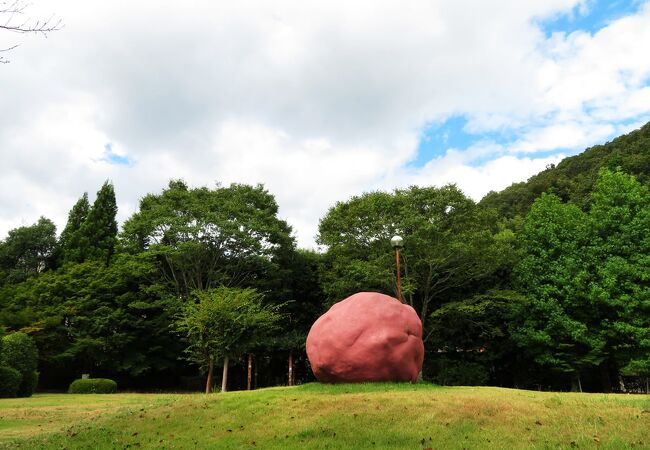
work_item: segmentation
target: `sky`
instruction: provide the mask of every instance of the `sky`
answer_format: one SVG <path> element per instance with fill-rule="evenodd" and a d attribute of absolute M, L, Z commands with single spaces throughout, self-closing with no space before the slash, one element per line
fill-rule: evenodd
<path fill-rule="evenodd" d="M 3 56 L 11 61 L 0 66 L 0 240 L 13 228 L 32 224 L 41 216 L 50 217 L 62 231 L 70 208 L 86 190 L 92 200 L 105 179 L 114 182 L 120 223 L 133 214 L 144 194 L 161 192 L 170 179 L 181 178 L 194 187 L 238 182 L 264 185 L 275 197 L 301 248 L 314 248 L 319 220 L 335 203 L 366 192 L 414 185 L 437 186 L 454 183 L 473 199 L 525 179 L 566 157 L 640 127 L 650 119 L 650 1 L 552 0 L 360 0 L 294 1 L 264 0 L 112 1 L 32 0 L 24 18 L 61 18 L 64 28 L 47 36 L 23 36 L 0 31 L 0 48 L 21 45 Z"/>

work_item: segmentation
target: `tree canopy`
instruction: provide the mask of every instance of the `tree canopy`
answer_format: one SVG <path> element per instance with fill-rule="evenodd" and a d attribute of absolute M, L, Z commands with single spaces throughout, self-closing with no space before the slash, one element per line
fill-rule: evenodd
<path fill-rule="evenodd" d="M 426 188 L 414 187 L 396 190 L 392 193 L 378 192 L 368 193 L 332 207 L 320 223 L 319 242 L 328 248 L 322 285 L 332 300 L 338 300 L 359 291 L 374 290 L 395 295 L 395 261 L 390 242 L 391 236 L 398 234 L 405 237 L 402 250 L 404 272 L 402 280 L 405 298 L 416 310 L 425 325 L 430 313 L 445 302 L 466 296 L 468 292 L 479 289 L 499 272 L 507 262 L 512 250 L 506 234 L 501 234 L 490 211 L 479 207 L 455 186 L 451 185 L 441 188 Z"/>
<path fill-rule="evenodd" d="M 41 217 L 35 225 L 16 228 L 10 231 L 7 238 L 0 242 L 0 283 L 13 283 L 23 281 L 31 275 L 36 275 L 48 269 L 53 267 L 57 248 L 56 227 L 51 220 Z"/>
<path fill-rule="evenodd" d="M 260 185 L 255 187 L 238 184 L 210 189 L 204 187 L 191 189 L 183 181 L 171 181 L 161 195 L 147 195 L 141 200 L 140 210 L 124 223 L 123 242 L 132 252 L 147 251 L 155 257 L 163 274 L 175 287 L 177 294 L 188 295 L 193 289 L 208 289 L 222 285 L 233 286 L 249 285 L 264 279 L 265 275 L 278 269 L 278 260 L 283 253 L 293 249 L 293 241 L 290 227 L 277 217 L 278 207 L 273 197 Z"/>

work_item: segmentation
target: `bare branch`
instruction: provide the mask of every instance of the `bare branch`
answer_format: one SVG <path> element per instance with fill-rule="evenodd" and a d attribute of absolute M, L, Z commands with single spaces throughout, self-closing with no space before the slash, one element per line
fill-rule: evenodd
<path fill-rule="evenodd" d="M 31 5 L 21 0 L 13 0 L 11 1 L 0 1 L 0 31 L 2 30 L 19 34 L 40 34 L 46 37 L 48 33 L 57 31 L 63 28 L 63 23 L 61 19 L 56 19 L 54 15 L 46 19 L 34 19 L 24 18 L 25 10 Z M 16 44 L 0 50 L 0 52 L 6 52 L 14 49 L 20 44 Z M 0 63 L 8 63 L 9 61 L 4 56 L 0 56 Z"/>
<path fill-rule="evenodd" d="M 14 49 L 20 45 L 21 44 L 16 44 L 12 46 L 7 48 L 1 49 L 0 48 L 0 52 L 5 52 L 10 51 Z"/>
<path fill-rule="evenodd" d="M 8 47 L 9 48 L 0 49 L 0 53 L 5 52 L 7 52 L 12 50 L 19 46 L 19 44 L 15 44 L 15 45 Z M 10 61 L 5 58 L 4 56 L 0 55 L 0 64 L 6 64 L 10 62 Z"/>

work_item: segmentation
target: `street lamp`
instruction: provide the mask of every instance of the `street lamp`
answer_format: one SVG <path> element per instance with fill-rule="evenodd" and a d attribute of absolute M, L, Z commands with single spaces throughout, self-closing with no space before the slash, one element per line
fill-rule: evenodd
<path fill-rule="evenodd" d="M 400 249 L 402 246 L 403 241 L 402 236 L 396 235 L 391 238 L 391 244 L 395 251 L 396 257 L 397 279 L 397 292 L 399 301 L 403 302 L 401 291 L 401 284 L 400 261 Z"/>

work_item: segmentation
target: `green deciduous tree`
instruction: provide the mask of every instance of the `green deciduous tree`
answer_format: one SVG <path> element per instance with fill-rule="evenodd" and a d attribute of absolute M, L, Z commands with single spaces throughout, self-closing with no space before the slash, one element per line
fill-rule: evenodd
<path fill-rule="evenodd" d="M 508 265 L 512 250 L 508 233 L 499 233 L 494 214 L 479 207 L 455 186 L 451 185 L 441 188 L 420 188 L 398 189 L 392 193 L 378 192 L 369 193 L 336 204 L 320 222 L 319 242 L 328 247 L 322 285 L 332 301 L 366 289 L 395 294 L 395 257 L 389 242 L 392 235 L 399 234 L 405 239 L 402 250 L 403 264 L 402 290 L 406 299 L 416 310 L 425 326 L 430 312 L 445 302 L 464 297 L 480 288 Z"/>
<path fill-rule="evenodd" d="M 524 316 L 516 334 L 520 343 L 542 365 L 572 374 L 578 382 L 581 369 L 600 367 L 605 391 L 611 389 L 609 375 L 612 370 L 642 368 L 649 350 L 650 310 L 649 266 L 650 240 L 650 193 L 635 178 L 620 172 L 603 169 L 599 175 L 588 212 L 584 212 L 574 205 L 563 203 L 554 195 L 546 194 L 535 201 L 527 217 L 521 239 L 524 256 L 516 270 L 519 287 L 531 298 L 531 308 Z"/>
<path fill-rule="evenodd" d="M 593 277 L 589 292 L 590 303 L 600 320 L 599 329 L 606 343 L 605 348 L 607 355 L 602 367 L 603 389 L 610 390 L 609 373 L 621 369 L 625 372 L 636 372 L 640 375 L 649 375 L 642 368 L 648 364 L 650 349 L 650 191 L 632 176 L 619 171 L 601 170 L 592 198 L 589 214 L 591 230 L 591 259 L 594 263 L 592 271 Z"/>
<path fill-rule="evenodd" d="M 261 186 L 233 184 L 227 187 L 189 189 L 183 181 L 172 181 L 162 194 L 145 196 L 141 201 L 139 211 L 125 222 L 123 235 L 126 247 L 133 252 L 146 251 L 156 257 L 162 273 L 175 287 L 178 294 L 186 296 L 194 289 L 207 289 L 222 285 L 235 286 L 254 285 L 259 281 L 275 275 L 279 268 L 278 260 L 281 254 L 293 249 L 293 241 L 290 235 L 290 227 L 277 217 L 278 207 L 273 197 Z"/>
<path fill-rule="evenodd" d="M 241 355 L 263 339 L 276 327 L 282 316 L 279 312 L 280 305 L 264 306 L 262 302 L 263 296 L 253 289 L 244 289 L 220 287 L 215 289 L 194 291 L 196 302 L 187 302 L 176 322 L 176 330 L 186 338 L 188 345 L 185 351 L 189 359 L 207 370 L 206 393 L 210 392 L 212 385 L 214 362 L 219 358 L 223 358 L 224 364 L 222 382 L 222 391 L 226 391 L 229 359 Z"/>
<path fill-rule="evenodd" d="M 521 289 L 534 300 L 521 325 L 515 334 L 520 344 L 529 351 L 540 365 L 573 375 L 577 382 L 581 369 L 598 365 L 602 360 L 604 343 L 597 330 L 589 326 L 598 321 L 589 305 L 587 294 L 589 282 L 589 268 L 585 250 L 590 243 L 587 216 L 576 205 L 562 203 L 559 198 L 551 194 L 544 194 L 532 205 L 521 235 L 521 245 L 526 253 L 516 271 Z"/>
<path fill-rule="evenodd" d="M 31 275 L 36 275 L 53 266 L 57 246 L 56 235 L 56 228 L 53 222 L 48 219 L 41 217 L 35 225 L 21 227 L 11 230 L 5 240 L 0 242 L 0 284 L 21 282 Z"/>

